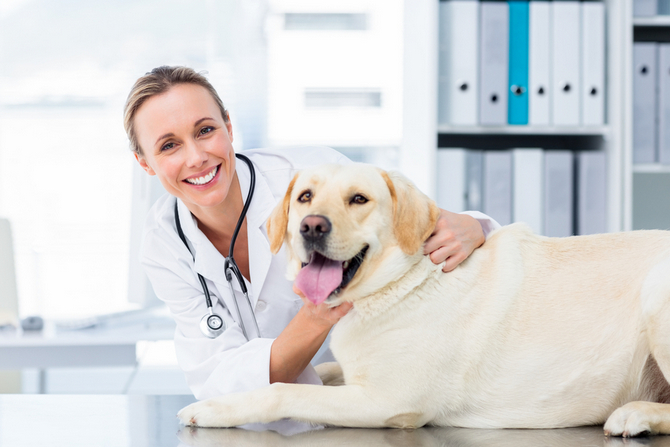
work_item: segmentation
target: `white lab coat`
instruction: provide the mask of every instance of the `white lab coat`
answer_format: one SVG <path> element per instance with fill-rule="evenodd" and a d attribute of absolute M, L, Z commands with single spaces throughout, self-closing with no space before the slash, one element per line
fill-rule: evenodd
<path fill-rule="evenodd" d="M 181 226 L 195 257 L 195 261 L 177 234 L 174 213 L 175 196 L 166 195 L 159 199 L 150 212 L 145 225 L 140 260 L 159 299 L 166 303 L 176 322 L 175 345 L 178 362 L 196 399 L 202 399 L 234 392 L 247 391 L 269 385 L 269 362 L 272 343 L 296 314 L 303 303 L 292 291 L 292 282 L 286 279 L 286 257 L 282 249 L 275 257 L 271 254 L 265 224 L 274 207 L 282 198 L 294 174 L 301 169 L 323 163 L 351 163 L 348 159 L 332 149 L 320 147 L 305 147 L 280 150 L 260 149 L 243 152 L 253 161 L 256 173 L 256 188 L 247 215 L 250 275 L 252 282 L 245 281 L 261 333 L 257 339 L 252 315 L 237 282 L 233 281 L 240 312 L 251 341 L 246 340 L 238 322 L 237 311 L 224 274 L 224 258 L 198 228 L 195 219 L 180 200 L 178 206 Z M 213 302 L 214 312 L 222 316 L 227 326 L 223 334 L 213 339 L 205 337 L 200 330 L 200 320 L 208 313 L 203 291 L 197 273 L 205 277 Z M 249 170 L 246 164 L 238 159 L 236 168 L 244 201 L 247 196 L 250 180 Z M 469 212 L 482 223 L 486 235 L 500 225 L 481 213 Z M 299 383 L 322 384 L 311 365 L 298 378 Z"/>

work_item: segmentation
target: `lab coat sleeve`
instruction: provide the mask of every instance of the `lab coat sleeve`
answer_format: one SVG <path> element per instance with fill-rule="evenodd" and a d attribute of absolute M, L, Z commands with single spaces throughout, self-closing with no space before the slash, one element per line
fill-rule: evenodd
<path fill-rule="evenodd" d="M 215 297 L 213 297 L 214 311 L 224 319 L 227 329 L 219 336 L 213 339 L 205 337 L 200 330 L 200 320 L 208 312 L 203 292 L 196 274 L 189 263 L 188 252 L 184 253 L 185 248 L 179 239 L 168 244 L 164 238 L 172 235 L 158 235 L 160 230 L 145 233 L 141 255 L 141 261 L 159 299 L 166 303 L 177 325 L 175 333 L 175 348 L 179 365 L 184 372 L 189 386 L 198 400 L 234 392 L 248 391 L 269 385 L 269 361 L 273 338 L 258 338 L 247 341 L 238 325 Z M 313 368 L 308 368 L 297 380 L 302 383 L 321 383 Z"/>
<path fill-rule="evenodd" d="M 484 233 L 486 240 L 489 236 L 494 230 L 501 228 L 500 224 L 492 218 L 481 212 L 477 211 L 466 211 L 460 214 L 465 214 L 475 218 L 480 224 Z"/>

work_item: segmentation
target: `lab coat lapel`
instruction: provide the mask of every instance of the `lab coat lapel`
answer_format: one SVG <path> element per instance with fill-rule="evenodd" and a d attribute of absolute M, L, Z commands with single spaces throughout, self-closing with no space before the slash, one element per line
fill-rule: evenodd
<path fill-rule="evenodd" d="M 256 179 L 254 195 L 250 205 L 247 217 L 247 226 L 249 250 L 251 283 L 251 298 L 254 309 L 264 284 L 272 259 L 269 243 L 264 224 L 275 206 L 275 201 L 272 193 L 263 174 L 255 164 Z M 237 170 L 244 200 L 247 198 L 250 181 L 250 175 L 245 163 L 237 159 L 238 168 Z"/>
<path fill-rule="evenodd" d="M 195 218 L 181 200 L 178 201 L 180 222 L 188 242 L 189 242 L 195 258 L 194 270 L 206 278 L 216 282 L 226 283 L 224 271 L 224 258 L 199 229 Z"/>

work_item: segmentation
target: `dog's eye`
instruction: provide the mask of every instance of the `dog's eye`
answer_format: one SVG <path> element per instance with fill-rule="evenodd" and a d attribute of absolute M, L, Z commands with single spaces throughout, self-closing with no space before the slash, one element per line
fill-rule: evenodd
<path fill-rule="evenodd" d="M 312 198 L 312 192 L 308 190 L 308 191 L 303 192 L 298 198 L 298 201 L 302 203 L 306 203 L 310 201 Z"/>
<path fill-rule="evenodd" d="M 352 204 L 364 204 L 368 202 L 368 200 L 365 196 L 358 194 L 354 196 L 353 196 L 350 202 Z"/>

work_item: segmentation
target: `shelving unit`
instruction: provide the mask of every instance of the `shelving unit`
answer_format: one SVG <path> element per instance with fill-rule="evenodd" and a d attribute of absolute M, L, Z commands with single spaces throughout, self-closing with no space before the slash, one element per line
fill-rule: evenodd
<path fill-rule="evenodd" d="M 627 170 L 630 180 L 630 197 L 627 229 L 656 228 L 670 228 L 670 165 L 654 164 L 634 164 L 629 161 Z M 629 48 L 626 49 L 632 57 L 632 50 L 633 42 L 670 42 L 670 16 L 666 15 L 650 17 L 632 17 L 632 12 L 628 27 L 631 31 L 632 37 L 629 41 Z M 632 136 L 632 112 L 631 117 L 626 123 Z M 632 155 L 633 148 L 631 140 L 629 150 Z M 630 82 L 627 87 L 631 92 L 633 87 Z"/>
<path fill-rule="evenodd" d="M 497 127 L 477 126 L 470 127 L 448 126 L 437 126 L 438 6 L 438 0 L 405 0 L 404 110 L 403 141 L 401 148 L 401 169 L 430 195 L 435 196 L 436 175 L 433 171 L 438 147 L 468 147 L 493 148 L 496 144 L 500 147 L 535 147 L 557 143 L 568 149 L 600 148 L 606 152 L 608 160 L 608 211 L 607 228 L 609 232 L 634 230 L 633 216 L 634 206 L 634 177 L 643 174 L 663 174 L 670 180 L 670 167 L 651 165 L 633 166 L 633 140 L 632 136 L 633 100 L 632 51 L 634 39 L 657 39 L 670 42 L 670 16 L 643 18 L 633 18 L 633 0 L 605 0 L 606 12 L 606 125 L 595 127 L 556 127 L 504 126 Z M 670 196 L 669 189 L 661 192 L 665 197 Z"/>

